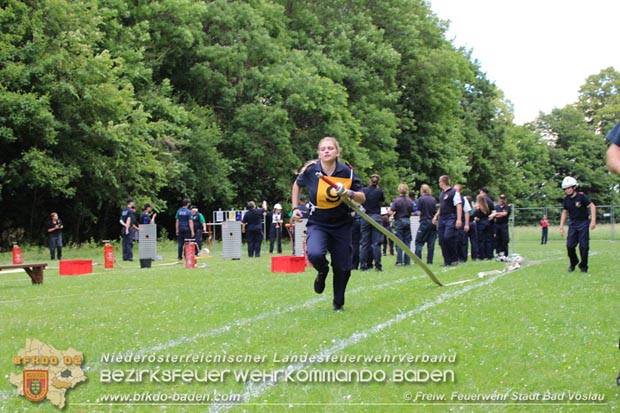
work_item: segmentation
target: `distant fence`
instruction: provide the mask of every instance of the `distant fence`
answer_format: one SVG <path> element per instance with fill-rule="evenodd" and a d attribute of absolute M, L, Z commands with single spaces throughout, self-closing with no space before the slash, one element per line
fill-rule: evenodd
<path fill-rule="evenodd" d="M 560 221 L 562 210 L 561 206 L 555 207 L 519 208 L 513 207 L 510 219 L 511 231 L 511 240 L 518 241 L 529 241 L 540 240 L 540 222 L 544 214 L 547 215 L 549 223 L 549 240 L 561 239 L 558 233 L 558 228 Z M 597 229 L 591 232 L 591 239 L 608 239 L 615 242 L 615 228 L 616 224 L 620 224 L 620 206 L 605 205 L 596 207 L 597 213 Z"/>

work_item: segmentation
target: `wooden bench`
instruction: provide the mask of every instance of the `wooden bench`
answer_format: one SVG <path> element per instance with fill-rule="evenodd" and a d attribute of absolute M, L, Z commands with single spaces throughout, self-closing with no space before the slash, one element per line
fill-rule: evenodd
<path fill-rule="evenodd" d="M 0 271 L 4 269 L 23 269 L 27 272 L 31 279 L 33 284 L 42 284 L 44 276 L 43 275 L 43 271 L 46 267 L 48 263 L 26 263 L 22 264 L 0 264 Z"/>

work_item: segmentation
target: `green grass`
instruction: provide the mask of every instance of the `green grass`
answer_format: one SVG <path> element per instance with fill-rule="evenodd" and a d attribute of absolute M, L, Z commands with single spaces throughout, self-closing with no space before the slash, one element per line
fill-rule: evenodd
<path fill-rule="evenodd" d="M 384 272 L 352 272 L 344 313 L 331 310 L 330 276 L 326 293 L 319 296 L 312 291 L 313 270 L 300 274 L 271 273 L 269 254 L 257 259 L 225 260 L 218 255 L 200 260 L 207 268 L 185 269 L 183 265 L 171 265 L 176 254 L 174 243 L 158 245 L 165 260 L 154 262 L 151 269 L 140 269 L 138 263 L 118 263 L 113 270 L 103 270 L 103 248 L 86 247 L 64 250 L 64 257 L 94 259 L 94 274 L 74 277 L 59 276 L 57 262 L 50 262 L 43 285 L 33 287 L 25 273 L 0 273 L 0 371 L 6 379 L 0 384 L 0 412 L 34 411 L 51 412 L 59 410 L 48 401 L 36 405 L 17 395 L 7 376 L 22 370 L 11 361 L 28 338 L 36 338 L 61 350 L 71 347 L 84 353 L 88 381 L 68 391 L 66 412 L 125 412 L 282 411 L 317 412 L 434 411 L 607 411 L 620 409 L 617 375 L 620 370 L 619 330 L 617 298 L 619 291 L 615 266 L 618 246 L 608 241 L 592 240 L 589 274 L 567 273 L 568 262 L 563 241 L 554 239 L 545 247 L 536 242 L 539 231 L 529 236 L 519 236 L 514 248 L 533 264 L 510 273 L 478 278 L 478 272 L 504 268 L 502 262 L 471 262 L 445 270 L 436 264 L 431 267 L 444 283 L 471 281 L 437 288 L 417 267 L 394 267 L 395 257 L 384 257 Z M 399 370 L 434 370 L 454 372 L 454 382 L 422 383 L 369 382 L 245 383 L 230 376 L 222 383 L 103 383 L 99 375 L 107 369 L 158 369 L 222 370 L 290 370 L 303 379 L 306 372 L 350 371 L 392 376 Z M 243 394 L 246 401 L 238 404 L 111 404 L 100 401 L 108 394 L 133 394 L 145 392 L 171 394 Z M 146 355 L 248 355 L 265 358 L 265 362 L 181 363 L 104 363 L 101 356 L 116 352 Z M 284 356 L 433 356 L 456 355 L 456 362 L 357 361 L 353 362 L 283 362 Z M 453 394 L 494 394 L 508 394 L 508 401 L 475 403 L 451 400 Z M 532 397 L 546 393 L 565 396 L 565 401 L 514 401 L 512 395 L 521 394 Z M 604 396 L 604 402 L 589 403 L 567 400 L 571 393 L 595 393 Z M 447 397 L 447 401 L 410 402 L 404 398 L 421 394 Z M 25 250 L 25 261 L 46 260 L 46 249 Z M 10 263 L 10 253 L 0 254 L 0 263 Z"/>

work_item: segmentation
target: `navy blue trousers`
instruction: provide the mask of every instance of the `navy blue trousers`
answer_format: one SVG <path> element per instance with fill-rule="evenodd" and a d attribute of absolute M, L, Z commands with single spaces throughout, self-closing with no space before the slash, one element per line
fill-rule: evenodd
<path fill-rule="evenodd" d="M 330 263 L 325 255 L 330 254 L 331 264 L 333 271 L 333 304 L 336 306 L 343 306 L 345 302 L 345 290 L 351 274 L 352 240 L 352 226 L 350 221 L 335 224 L 318 222 L 309 220 L 307 226 L 306 250 L 308 259 L 319 273 L 328 273 Z"/>
<path fill-rule="evenodd" d="M 571 267 L 575 267 L 578 265 L 581 270 L 586 271 L 588 270 L 589 239 L 589 221 L 570 222 L 567 238 L 567 244 L 566 244 Z M 577 244 L 579 247 L 581 261 L 580 263 L 576 253 Z"/>

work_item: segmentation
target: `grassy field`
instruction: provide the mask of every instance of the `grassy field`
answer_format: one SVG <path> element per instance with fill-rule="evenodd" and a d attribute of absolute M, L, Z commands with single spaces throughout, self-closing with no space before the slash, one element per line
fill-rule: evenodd
<path fill-rule="evenodd" d="M 188 269 L 174 262 L 177 253 L 172 242 L 158 245 L 164 261 L 155 261 L 151 269 L 140 269 L 138 263 L 117 263 L 113 270 L 103 270 L 103 248 L 65 249 L 65 259 L 92 259 L 95 265 L 92 275 L 59 277 L 57 262 L 50 262 L 43 285 L 33 286 L 24 272 L 0 272 L 0 371 L 5 378 L 0 385 L 0 412 L 58 412 L 48 400 L 37 404 L 16 395 L 16 387 L 9 382 L 10 373 L 21 374 L 22 367 L 13 364 L 13 358 L 29 339 L 37 339 L 60 350 L 72 348 L 84 353 L 87 381 L 66 392 L 66 412 L 238 412 L 271 411 L 330 412 L 419 411 L 509 412 L 520 411 L 607 411 L 620 409 L 620 387 L 615 383 L 620 370 L 617 263 L 618 245 L 606 240 L 592 240 L 589 274 L 569 273 L 564 241 L 555 238 L 543 247 L 537 242 L 540 232 L 533 229 L 516 237 L 515 250 L 529 262 L 520 269 L 479 278 L 479 272 L 504 269 L 504 262 L 471 262 L 447 269 L 439 267 L 439 250 L 432 269 L 447 286 L 437 287 L 416 267 L 394 267 L 395 257 L 384 257 L 384 272 L 352 272 L 344 313 L 332 311 L 329 275 L 326 293 L 317 296 L 313 291 L 314 270 L 293 274 L 271 273 L 268 253 L 257 259 L 223 260 L 216 250 L 212 257 L 199 259 L 204 268 Z M 24 252 L 26 262 L 47 260 L 47 250 L 32 247 Z M 129 372 L 142 371 L 142 381 L 130 382 Z M 118 354 L 138 358 L 118 363 L 112 359 Z M 0 254 L 0 263 L 11 263 L 10 253 Z M 188 376 L 166 380 L 176 370 Z M 218 402 L 196 401 L 201 396 Z M 226 403 L 221 401 L 238 398 L 240 402 Z"/>

